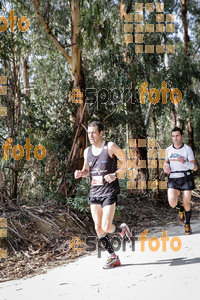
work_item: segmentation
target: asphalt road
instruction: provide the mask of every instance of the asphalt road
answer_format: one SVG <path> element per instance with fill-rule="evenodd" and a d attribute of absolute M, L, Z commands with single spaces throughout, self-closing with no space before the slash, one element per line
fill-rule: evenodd
<path fill-rule="evenodd" d="M 144 251 L 141 251 L 141 241 L 136 241 L 135 246 L 135 252 L 132 248 L 126 247 L 126 251 L 119 250 L 118 252 L 122 265 L 113 269 L 105 270 L 102 267 L 108 255 L 104 251 L 99 259 L 97 256 L 97 251 L 93 252 L 91 255 L 79 258 L 78 260 L 61 267 L 50 270 L 45 274 L 40 275 L 27 279 L 23 279 L 0 283 L 0 300 L 33 300 L 37 299 L 50 300 L 68 299 L 79 300 L 113 299 L 120 300 L 124 299 L 129 300 L 169 300 L 200 300 L 200 220 L 192 222 L 193 235 L 185 236 L 183 225 L 171 225 L 166 228 L 158 227 L 152 230 L 148 234 L 148 241 L 144 241 L 145 247 Z M 164 252 L 162 248 L 163 243 L 160 238 L 164 229 L 166 230 L 170 240 L 166 242 L 166 251 Z M 177 242 L 171 243 L 175 247 L 179 247 L 179 251 L 174 251 L 171 249 L 170 242 L 174 236 L 178 236 L 182 244 L 180 249 Z M 149 239 L 153 236 L 158 237 L 157 244 L 160 248 L 154 252 L 148 246 L 156 247 L 156 242 L 149 243 Z"/>

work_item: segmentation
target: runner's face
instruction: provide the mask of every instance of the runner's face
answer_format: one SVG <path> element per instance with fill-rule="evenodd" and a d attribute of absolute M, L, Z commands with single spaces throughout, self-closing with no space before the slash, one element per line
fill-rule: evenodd
<path fill-rule="evenodd" d="M 182 145 L 183 134 L 182 136 L 181 133 L 178 131 L 174 131 L 176 132 L 172 132 L 172 139 L 173 143 L 175 146 L 179 146 Z"/>
<path fill-rule="evenodd" d="M 100 141 L 101 141 L 103 132 L 101 131 L 99 134 L 98 127 L 96 126 L 92 127 L 88 127 L 88 136 L 91 144 L 97 145 Z"/>

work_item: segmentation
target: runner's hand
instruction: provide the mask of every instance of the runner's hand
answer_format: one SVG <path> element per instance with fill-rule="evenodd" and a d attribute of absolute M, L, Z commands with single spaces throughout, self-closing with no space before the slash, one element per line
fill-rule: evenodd
<path fill-rule="evenodd" d="M 82 176 L 82 171 L 80 170 L 76 170 L 74 174 L 75 179 L 81 178 Z"/>
<path fill-rule="evenodd" d="M 165 171 L 163 172 L 169 175 L 170 173 L 170 168 L 168 167 L 167 167 L 163 169 Z"/>
<path fill-rule="evenodd" d="M 181 162 L 183 164 L 186 162 L 183 157 L 177 157 L 177 161 Z"/>
<path fill-rule="evenodd" d="M 117 177 L 113 174 L 108 174 L 104 176 L 104 178 L 107 182 L 111 183 L 112 182 L 115 180 L 116 180 Z"/>

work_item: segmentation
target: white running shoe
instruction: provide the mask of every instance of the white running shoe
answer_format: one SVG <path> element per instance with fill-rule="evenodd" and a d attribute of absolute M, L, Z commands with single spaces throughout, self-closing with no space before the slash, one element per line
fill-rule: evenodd
<path fill-rule="evenodd" d="M 120 228 L 122 228 L 122 232 L 120 233 L 119 233 L 122 238 L 129 241 L 129 242 L 134 240 L 131 233 L 129 228 L 127 224 L 124 223 L 120 225 Z"/>

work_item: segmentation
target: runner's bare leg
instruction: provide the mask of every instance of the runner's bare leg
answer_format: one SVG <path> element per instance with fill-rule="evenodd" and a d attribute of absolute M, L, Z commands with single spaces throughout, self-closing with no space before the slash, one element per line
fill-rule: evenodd
<path fill-rule="evenodd" d="M 101 204 L 91 204 L 90 207 L 93 220 L 95 225 L 95 229 L 97 233 L 98 236 L 102 236 L 104 234 L 104 230 L 102 228 L 102 222 L 103 210 Z"/>
<path fill-rule="evenodd" d="M 107 205 L 103 207 L 103 211 L 102 224 L 102 228 L 105 232 L 110 233 L 112 233 L 114 231 L 115 227 L 113 224 L 113 220 L 115 212 L 116 207 L 116 203 L 111 204 L 113 205 Z"/>
<path fill-rule="evenodd" d="M 180 191 L 172 188 L 169 188 L 168 191 L 168 199 L 169 203 L 172 208 L 176 207 L 176 206 L 178 202 L 178 198 L 180 194 Z"/>
<path fill-rule="evenodd" d="M 184 190 L 186 191 L 183 191 L 183 204 L 185 211 L 190 211 L 191 207 L 191 199 L 192 191 L 188 190 Z"/>

